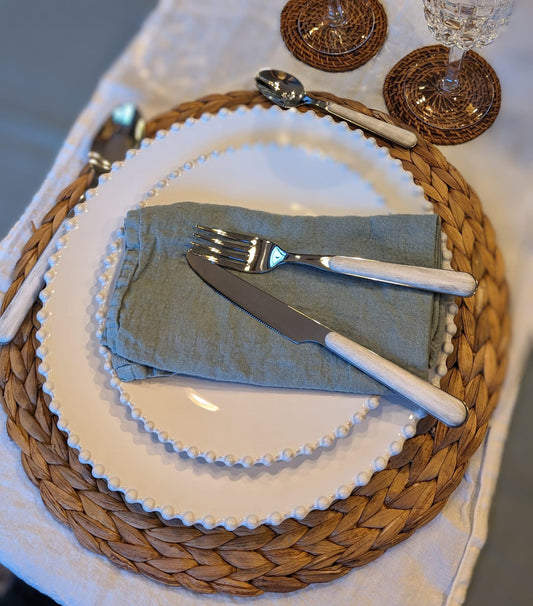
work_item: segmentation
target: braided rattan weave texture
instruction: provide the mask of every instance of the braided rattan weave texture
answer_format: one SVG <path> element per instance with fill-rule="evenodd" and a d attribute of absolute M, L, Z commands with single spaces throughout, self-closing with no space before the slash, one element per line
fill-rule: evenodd
<path fill-rule="evenodd" d="M 307 45 L 298 32 L 298 17 L 307 0 L 290 0 L 283 9 L 281 15 L 280 29 L 282 37 L 289 51 L 299 60 L 315 68 L 330 72 L 343 72 L 353 70 L 365 64 L 380 51 L 386 38 L 388 25 L 385 10 L 378 0 L 368 0 L 374 12 L 374 30 L 368 41 L 355 51 L 341 55 L 327 55 L 316 51 Z"/>
<path fill-rule="evenodd" d="M 391 69 L 384 82 L 383 93 L 387 107 L 392 116 L 403 122 L 412 126 L 429 141 L 438 145 L 452 145 L 467 142 L 479 136 L 491 126 L 499 113 L 501 105 L 501 87 L 498 77 L 490 65 L 480 55 L 470 50 L 468 54 L 476 60 L 471 64 L 464 60 L 462 69 L 467 73 L 469 69 L 476 70 L 476 66 L 483 66 L 494 92 L 494 99 L 490 108 L 485 116 L 474 125 L 455 130 L 453 122 L 450 123 L 451 129 L 447 130 L 444 123 L 441 129 L 435 128 L 416 119 L 409 109 L 405 101 L 404 90 L 404 84 L 412 67 L 419 62 L 428 66 L 436 62 L 444 71 L 448 55 L 448 49 L 440 44 L 417 49 L 403 58 Z M 461 87 L 469 86 L 468 72 L 461 80 Z"/>
<path fill-rule="evenodd" d="M 301 521 L 290 519 L 275 527 L 264 525 L 252 530 L 246 528 L 209 530 L 199 526 L 187 527 L 178 521 L 170 522 L 126 502 L 121 493 L 110 491 L 103 480 L 92 477 L 90 467 L 79 462 L 76 450 L 68 446 L 66 435 L 56 426 L 56 417 L 49 411 L 36 356 L 39 302 L 35 303 L 13 342 L 0 348 L 0 399 L 7 414 L 7 432 L 20 448 L 23 468 L 40 493 L 47 508 L 61 522 L 71 528 L 81 545 L 127 570 L 169 585 L 182 586 L 196 592 L 252 596 L 267 592 L 291 592 L 311 584 L 332 581 L 372 561 L 435 517 L 461 480 L 469 460 L 483 440 L 504 376 L 509 335 L 508 294 L 502 258 L 491 226 L 475 193 L 436 148 L 422 140 L 412 151 L 388 145 L 392 156 L 399 159 L 421 187 L 439 215 L 453 253 L 453 266 L 461 271 L 471 271 L 480 282 L 476 296 L 460 301 L 454 352 L 448 359 L 449 370 L 442 382 L 442 388 L 467 401 L 470 416 L 462 427 L 451 429 L 427 416 L 419 424 L 416 436 L 406 441 L 402 452 L 391 458 L 386 469 L 375 473 L 368 485 L 356 489 L 349 498 L 335 502 L 329 509 L 314 511 Z M 25 246 L 17 266 L 15 280 L 5 298 L 4 306 L 9 302 L 23 278 L 92 177 L 84 174 L 60 194 L 56 203 Z M 241 91 L 222 95 L 211 95 L 180 106 L 152 120 L 148 126 L 148 137 L 176 122 L 225 108 L 269 103 L 256 92 Z M 392 118 L 352 101 L 322 94 L 332 100 L 392 122 Z"/>

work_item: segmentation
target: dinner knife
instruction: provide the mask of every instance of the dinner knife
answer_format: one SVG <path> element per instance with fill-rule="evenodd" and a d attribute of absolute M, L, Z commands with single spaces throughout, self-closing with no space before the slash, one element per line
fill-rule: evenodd
<path fill-rule="evenodd" d="M 89 188 L 97 187 L 99 176 L 110 171 L 112 166 L 113 162 L 124 159 L 127 151 L 132 148 L 138 146 L 144 135 L 145 123 L 138 109 L 131 103 L 124 103 L 114 108 L 112 112 L 95 135 L 92 142 L 87 165 L 80 174 L 84 173 L 88 169 L 92 169 L 94 176 Z M 57 230 L 18 289 L 14 296 L 0 317 L 0 343 L 8 343 L 13 339 L 23 321 L 36 299 L 39 292 L 42 288 L 44 275 L 49 266 L 49 258 L 56 251 L 59 239 L 64 233 L 64 223 Z M 78 201 L 83 202 L 85 197 L 84 193 Z"/>
<path fill-rule="evenodd" d="M 257 319 L 297 344 L 305 342 L 316 342 L 364 372 L 392 390 L 413 402 L 447 425 L 454 427 L 461 425 L 466 420 L 467 410 L 465 403 L 435 386 L 322 324 L 251 284 L 189 249 L 186 258 L 191 268 L 207 283 L 221 294 Z"/>

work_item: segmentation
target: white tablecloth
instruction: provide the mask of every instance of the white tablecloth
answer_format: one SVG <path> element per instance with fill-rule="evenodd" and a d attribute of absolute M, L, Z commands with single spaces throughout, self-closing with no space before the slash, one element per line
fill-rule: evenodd
<path fill-rule="evenodd" d="M 476 559 L 487 535 L 487 520 L 509 422 L 533 330 L 529 303 L 533 295 L 531 276 L 533 249 L 531 237 L 533 188 L 529 185 L 533 155 L 529 101 L 533 95 L 533 55 L 528 28 L 533 21 L 533 6 L 526 0 L 518 2 L 508 30 L 491 46 L 479 51 L 490 61 L 500 78 L 503 91 L 502 109 L 494 125 L 484 135 L 466 144 L 441 149 L 481 197 L 484 209 L 493 224 L 504 256 L 512 295 L 513 338 L 507 378 L 486 439 L 469 464 L 467 474 L 439 516 L 404 543 L 392 549 L 376 561 L 328 585 L 315 585 L 295 594 L 262 596 L 245 601 L 255 604 L 423 605 L 462 604 Z M 85 159 L 91 136 L 113 106 L 127 99 L 136 102 L 148 117 L 208 93 L 253 88 L 255 71 L 264 66 L 280 67 L 298 75 L 309 89 L 326 90 L 359 100 L 368 106 L 386 110 L 381 92 L 383 80 L 393 65 L 412 49 L 433 43 L 422 15 L 421 3 L 411 0 L 382 0 L 389 19 L 389 34 L 380 54 L 356 71 L 338 74 L 324 73 L 302 64 L 287 51 L 279 32 L 279 16 L 285 0 L 203 0 L 161 0 L 131 43 L 103 77 L 89 103 L 75 123 L 51 171 L 24 215 L 0 244 L 0 292 L 8 287 L 14 258 L 31 231 L 31 222 L 38 224 L 59 191 L 76 176 Z M 51 518 L 21 467 L 19 450 L 7 437 L 4 412 L 0 410 L 0 501 L 4 506 L 0 528 L 0 562 L 62 604 L 76 605 L 241 603 L 246 600 L 221 595 L 200 596 L 179 588 L 169 588 L 123 571 L 79 546 L 71 531 Z"/>

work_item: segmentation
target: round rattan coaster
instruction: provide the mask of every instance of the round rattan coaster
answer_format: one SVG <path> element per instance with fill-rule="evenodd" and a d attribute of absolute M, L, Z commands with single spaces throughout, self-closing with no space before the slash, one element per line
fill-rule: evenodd
<path fill-rule="evenodd" d="M 390 459 L 386 469 L 375 473 L 367 485 L 357 488 L 347 499 L 334 502 L 329 509 L 312 511 L 304 520 L 288 519 L 278 526 L 263 525 L 253 530 L 242 527 L 231 531 L 219 528 L 209 530 L 199 525 L 188 527 L 178 521 L 168 521 L 127 502 L 121 493 L 111 491 L 103 480 L 92 477 L 90 466 L 80 463 L 77 450 L 71 448 L 48 408 L 36 357 L 39 301 L 35 303 L 13 341 L 0 348 L 0 399 L 7 414 L 7 431 L 21 450 L 22 467 L 38 489 L 47 508 L 61 522 L 69 526 L 82 546 L 109 559 L 115 565 L 169 585 L 182 586 L 196 592 L 252 596 L 267 592 L 293 592 L 313 583 L 330 582 L 375 559 L 436 516 L 461 480 L 469 460 L 483 440 L 504 376 L 509 337 L 508 292 L 501 255 L 495 242 L 494 231 L 472 189 L 434 146 L 422 140 L 411 150 L 388 145 L 391 155 L 399 160 L 421 186 L 441 218 L 456 269 L 472 272 L 480 283 L 475 297 L 457 301 L 459 308 L 453 353 L 447 358 L 449 370 L 440 387 L 467 402 L 470 416 L 462 427 L 450 429 L 429 416 L 419 422 L 416 436 L 406 441 L 402 452 Z M 89 183 L 92 175 L 85 173 L 64 190 L 24 248 L 17 266 L 15 279 L 4 300 L 6 306 L 48 241 Z M 239 91 L 223 95 L 211 95 L 182 105 L 152 120 L 148 126 L 148 137 L 176 122 L 225 108 L 270 104 L 258 92 Z M 329 99 L 391 122 L 391 117 L 355 102 L 329 95 Z"/>
<path fill-rule="evenodd" d="M 392 69 L 386 77 L 383 88 L 383 93 L 387 107 L 390 113 L 401 121 L 412 126 L 430 142 L 441 145 L 450 145 L 463 143 L 472 140 L 480 135 L 491 126 L 499 112 L 501 105 L 501 87 L 498 77 L 490 65 L 477 53 L 470 51 L 465 56 L 461 69 L 464 75 L 462 82 L 465 87 L 470 80 L 469 71 L 473 77 L 474 82 L 482 70 L 494 92 L 494 99 L 490 108 L 484 117 L 472 126 L 458 129 L 454 129 L 454 124 L 450 124 L 451 129 L 438 129 L 424 123 L 416 118 L 410 111 L 405 99 L 405 86 L 409 79 L 409 75 L 414 66 L 422 64 L 422 69 L 426 69 L 432 64 L 437 64 L 442 68 L 443 74 L 447 61 L 448 49 L 440 44 L 417 49 L 400 60 Z"/>
<path fill-rule="evenodd" d="M 289 51 L 299 60 L 315 68 L 331 72 L 341 72 L 353 70 L 363 65 L 376 55 L 383 45 L 387 34 L 387 17 L 384 9 L 378 0 L 368 0 L 374 13 L 374 29 L 370 38 L 360 47 L 354 51 L 341 55 L 327 55 L 316 51 L 307 45 L 301 37 L 298 30 L 298 18 L 302 9 L 308 0 L 290 0 L 284 7 L 282 11 L 280 28 L 282 37 Z M 326 7 L 326 2 L 324 2 L 324 10 Z"/>

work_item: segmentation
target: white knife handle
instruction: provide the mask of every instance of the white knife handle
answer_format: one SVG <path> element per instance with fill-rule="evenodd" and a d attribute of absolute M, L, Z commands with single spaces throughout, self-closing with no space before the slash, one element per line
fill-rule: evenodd
<path fill-rule="evenodd" d="M 0 343 L 8 343 L 13 339 L 36 299 L 38 294 L 43 287 L 43 281 L 44 275 L 49 266 L 49 258 L 56 250 L 58 240 L 64 232 L 63 225 L 56 232 L 46 247 L 37 260 L 30 272 L 26 277 L 11 301 L 0 318 Z"/>
<path fill-rule="evenodd" d="M 399 127 L 365 114 L 342 106 L 333 102 L 327 102 L 326 109 L 329 113 L 348 121 L 355 125 L 366 129 L 390 141 L 407 148 L 413 148 L 417 143 L 417 135 L 409 130 Z"/>
<path fill-rule="evenodd" d="M 334 256 L 329 259 L 328 267 L 335 272 L 371 279 L 443 293 L 468 297 L 473 295 L 477 287 L 477 282 L 471 274 L 452 270 L 412 266 L 353 257 L 339 256 Z"/>
<path fill-rule="evenodd" d="M 325 337 L 325 344 L 328 349 L 388 387 L 416 404 L 447 425 L 454 427 L 461 425 L 465 421 L 467 414 L 467 408 L 463 402 L 413 374 L 336 332 L 332 331 Z"/>

